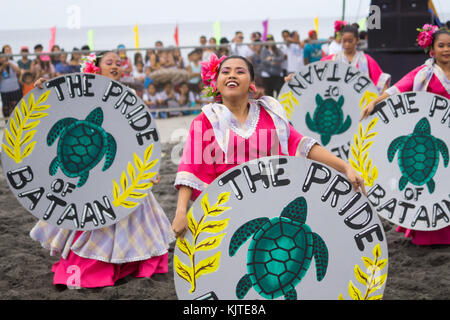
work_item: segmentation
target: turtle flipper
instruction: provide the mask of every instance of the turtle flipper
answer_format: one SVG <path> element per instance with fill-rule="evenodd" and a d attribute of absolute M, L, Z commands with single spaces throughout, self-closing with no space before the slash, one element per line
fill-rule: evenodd
<path fill-rule="evenodd" d="M 437 139 L 436 137 L 436 144 L 439 151 L 442 155 L 444 162 L 444 167 L 447 167 L 449 163 L 449 150 L 446 144 L 440 139 Z"/>
<path fill-rule="evenodd" d="M 341 125 L 338 129 L 336 133 L 336 134 L 340 134 L 348 130 L 352 123 L 350 116 L 347 116 L 346 120 Z"/>
<path fill-rule="evenodd" d="M 230 241 L 229 249 L 229 253 L 230 257 L 234 255 L 238 250 L 242 244 L 246 242 L 261 226 L 270 221 L 266 216 L 261 218 L 257 218 L 247 222 L 236 230 L 232 237 Z"/>
<path fill-rule="evenodd" d="M 82 187 L 86 182 L 89 176 L 89 172 L 87 171 L 80 173 L 80 178 L 77 184 L 77 187 Z"/>
<path fill-rule="evenodd" d="M 54 124 L 52 128 L 50 130 L 47 136 L 47 146 L 51 146 L 65 128 L 76 121 L 77 121 L 77 119 L 68 117 L 60 120 Z"/>
<path fill-rule="evenodd" d="M 426 184 L 429 192 L 431 194 L 434 192 L 435 188 L 435 183 L 433 179 L 429 180 Z"/>
<path fill-rule="evenodd" d="M 425 117 L 423 117 L 416 125 L 413 132 L 416 134 L 420 134 L 429 135 L 431 134 L 431 129 L 430 124 L 427 118 Z"/>
<path fill-rule="evenodd" d="M 327 269 L 328 263 L 328 250 L 326 245 L 322 238 L 317 234 L 313 232 L 314 246 L 313 253 L 315 261 L 316 269 L 316 276 L 318 281 L 320 281 L 325 277 Z"/>
<path fill-rule="evenodd" d="M 331 136 L 329 135 L 322 134 L 321 137 L 321 142 L 323 146 L 324 146 L 328 144 L 331 138 Z"/>
<path fill-rule="evenodd" d="M 60 163 L 57 156 L 52 161 L 49 167 L 49 174 L 52 176 L 54 176 L 56 173 L 60 165 Z"/>
<path fill-rule="evenodd" d="M 288 204 L 283 210 L 280 216 L 283 217 L 289 218 L 293 220 L 301 222 L 302 224 L 306 222 L 307 212 L 307 203 L 304 197 L 300 196 L 295 199 Z"/>
<path fill-rule="evenodd" d="M 399 181 L 399 189 L 400 191 L 404 190 L 408 182 L 408 179 L 406 177 L 402 176 Z"/>
<path fill-rule="evenodd" d="M 309 112 L 307 112 L 305 120 L 308 128 L 312 131 L 317 132 L 317 128 L 313 120 L 312 120 L 310 115 Z"/>
<path fill-rule="evenodd" d="M 107 136 L 106 154 L 106 158 L 102 171 L 106 171 L 112 164 L 115 158 L 116 153 L 117 149 L 117 145 L 115 140 L 113 136 L 112 135 L 108 133 Z"/>
<path fill-rule="evenodd" d="M 93 123 L 100 126 L 102 125 L 104 118 L 103 112 L 101 108 L 99 106 L 89 113 L 89 114 L 86 119 L 86 121 Z"/>
<path fill-rule="evenodd" d="M 293 289 L 289 291 L 285 294 L 285 297 L 284 295 L 285 300 L 297 300 L 297 293 L 295 289 Z"/>
<path fill-rule="evenodd" d="M 387 151 L 387 155 L 389 162 L 392 162 L 398 149 L 404 144 L 407 138 L 407 136 L 400 136 L 393 140 L 390 144 Z"/>
<path fill-rule="evenodd" d="M 238 299 L 243 299 L 253 285 L 250 278 L 248 274 L 246 274 L 240 279 L 236 287 L 236 295 Z"/>

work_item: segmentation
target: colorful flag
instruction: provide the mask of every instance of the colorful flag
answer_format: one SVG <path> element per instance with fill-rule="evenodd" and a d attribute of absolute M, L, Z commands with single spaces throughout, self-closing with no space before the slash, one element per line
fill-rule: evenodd
<path fill-rule="evenodd" d="M 263 42 L 265 42 L 267 37 L 268 31 L 268 19 L 267 19 L 262 22 L 263 28 L 263 33 L 262 38 Z"/>
<path fill-rule="evenodd" d="M 366 23 L 367 19 L 368 18 L 364 17 L 362 18 L 357 22 L 359 26 L 359 30 L 362 31 L 366 31 Z"/>
<path fill-rule="evenodd" d="M 135 48 L 138 49 L 139 47 L 139 38 L 138 25 L 136 24 L 133 30 L 134 30 L 135 40 Z"/>
<path fill-rule="evenodd" d="M 176 46 L 179 46 L 179 30 L 178 23 L 175 28 L 174 37 L 175 42 Z"/>
<path fill-rule="evenodd" d="M 91 51 L 94 50 L 94 31 L 93 29 L 89 29 L 87 33 L 88 43 L 88 45 Z"/>
<path fill-rule="evenodd" d="M 319 32 L 319 23 L 318 18 L 317 16 L 314 20 L 315 30 L 318 38 Z"/>
<path fill-rule="evenodd" d="M 216 21 L 213 26 L 213 30 L 214 38 L 216 39 L 216 43 L 219 44 L 222 37 L 221 32 L 221 23 L 220 21 Z"/>
<path fill-rule="evenodd" d="M 51 35 L 49 43 L 49 51 L 50 53 L 52 49 L 55 44 L 56 32 L 56 26 L 54 26 L 50 29 Z"/>
<path fill-rule="evenodd" d="M 439 18 L 439 17 L 435 8 L 432 0 L 429 0 L 428 3 L 428 10 L 431 14 L 433 18 L 435 24 L 439 26 L 440 27 L 442 27 L 442 23 Z"/>

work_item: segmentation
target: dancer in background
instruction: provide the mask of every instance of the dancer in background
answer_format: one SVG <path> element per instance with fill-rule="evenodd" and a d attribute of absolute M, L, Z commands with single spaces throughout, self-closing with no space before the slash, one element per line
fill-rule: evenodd
<path fill-rule="evenodd" d="M 136 277 L 150 277 L 156 273 L 168 273 L 168 255 L 169 243 L 174 240 L 169 221 L 150 190 L 145 200 L 138 206 L 136 210 L 117 223 L 107 227 L 90 231 L 74 231 L 58 228 L 40 220 L 30 232 L 31 238 L 41 243 L 44 248 L 49 249 L 51 255 L 61 255 L 60 260 L 51 266 L 54 273 L 54 285 L 70 285 L 72 273 L 68 271 L 76 265 L 80 271 L 80 281 L 79 286 L 86 288 L 113 286 L 116 281 L 130 274 Z M 82 72 L 90 71 L 107 77 L 118 82 L 122 74 L 122 65 L 120 57 L 114 52 L 102 52 L 98 58 L 91 54 L 88 59 L 95 61 L 95 65 L 88 60 L 82 68 Z M 46 79 L 40 79 L 35 84 L 41 88 Z M 160 177 L 150 181 L 155 184 L 159 183 Z"/>
<path fill-rule="evenodd" d="M 391 95 L 409 91 L 424 91 L 441 95 L 450 100 L 450 30 L 446 29 L 438 30 L 438 26 L 424 25 L 418 39 L 418 43 L 429 53 L 430 57 L 424 64 L 416 68 L 407 74 L 393 86 L 386 90 L 383 94 L 372 101 L 362 110 L 361 119 L 367 118 L 373 111 L 377 104 Z M 398 232 L 405 232 L 405 236 L 412 239 L 412 243 L 419 245 L 450 245 L 450 226 L 441 229 L 436 231 L 425 231 L 411 230 L 400 227 L 396 228 Z"/>

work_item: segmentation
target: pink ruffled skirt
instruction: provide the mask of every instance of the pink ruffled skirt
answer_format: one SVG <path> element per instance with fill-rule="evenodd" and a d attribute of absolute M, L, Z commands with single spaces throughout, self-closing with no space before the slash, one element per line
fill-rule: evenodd
<path fill-rule="evenodd" d="M 396 231 L 405 233 L 405 238 L 411 238 L 412 243 L 416 245 L 450 245 L 450 226 L 446 227 L 436 231 L 424 231 L 412 230 L 401 227 L 397 227 Z"/>

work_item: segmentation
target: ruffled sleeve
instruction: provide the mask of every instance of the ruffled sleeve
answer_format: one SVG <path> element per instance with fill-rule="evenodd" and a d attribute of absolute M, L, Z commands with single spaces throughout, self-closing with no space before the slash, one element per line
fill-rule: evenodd
<path fill-rule="evenodd" d="M 378 64 L 370 55 L 366 54 L 365 55 L 368 62 L 369 70 L 369 76 L 376 86 L 379 92 L 380 94 L 387 83 L 389 87 L 390 85 L 391 75 L 383 72 L 379 65 Z"/>

